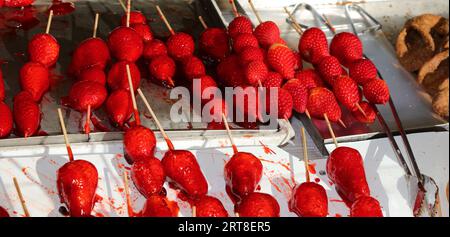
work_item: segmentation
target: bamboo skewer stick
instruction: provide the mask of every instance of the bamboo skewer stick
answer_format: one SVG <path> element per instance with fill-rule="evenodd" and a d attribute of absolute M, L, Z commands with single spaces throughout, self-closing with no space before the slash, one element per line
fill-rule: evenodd
<path fill-rule="evenodd" d="M 58 113 L 60 125 L 63 132 L 63 134 L 67 150 L 70 162 L 72 162 L 74 159 L 73 154 L 69 140 L 67 134 L 67 132 L 64 120 L 62 114 L 62 112 L 60 108 L 58 108 Z"/>
<path fill-rule="evenodd" d="M 96 13 L 95 18 L 94 25 L 93 34 L 93 38 L 96 38 L 97 37 L 97 33 L 99 20 L 99 13 Z"/>
<path fill-rule="evenodd" d="M 309 168 L 309 162 L 307 146 L 307 142 L 306 135 L 304 127 L 302 127 L 301 132 L 302 141 L 303 147 L 303 156 L 305 165 L 306 179 L 306 180 L 308 183 L 311 182 Z"/>
<path fill-rule="evenodd" d="M 284 7 L 285 12 L 288 14 L 289 18 L 292 21 L 293 25 L 292 23 L 293 28 L 297 31 L 297 33 L 301 36 L 304 32 L 301 26 L 300 26 L 295 18 L 295 15 L 294 17 L 290 11 L 289 11 L 287 7 Z"/>
<path fill-rule="evenodd" d="M 89 134 L 88 135 L 90 134 L 90 126 L 91 110 L 91 105 L 88 105 L 86 117 L 86 120 L 84 128 L 85 134 Z"/>
<path fill-rule="evenodd" d="M 126 197 L 127 209 L 128 215 L 129 217 L 133 217 L 134 215 L 134 210 L 132 209 L 132 205 L 130 196 L 129 185 L 128 177 L 128 173 L 124 168 L 123 172 L 123 176 L 124 188 Z"/>
<path fill-rule="evenodd" d="M 130 68 L 128 64 L 127 63 L 126 68 L 128 81 L 129 85 L 130 93 L 132 100 L 133 107 L 135 120 L 137 126 L 140 126 L 141 124 L 139 113 L 137 106 L 134 90 L 134 88 L 131 75 Z"/>
<path fill-rule="evenodd" d="M 233 13 L 235 16 L 235 17 L 239 17 L 240 15 L 237 9 L 237 7 L 234 1 L 235 0 L 229 0 L 229 2 L 231 5 Z"/>
<path fill-rule="evenodd" d="M 127 15 L 126 22 L 126 27 L 130 27 L 131 7 L 131 0 L 128 0 L 127 2 L 127 6 L 126 15 L 127 13 L 126 17 Z"/>
<path fill-rule="evenodd" d="M 205 30 L 209 28 L 202 16 L 199 16 L 198 18 Z"/>
<path fill-rule="evenodd" d="M 168 146 L 170 150 L 175 150 L 173 144 L 166 133 L 157 117 L 154 112 L 147 99 L 143 93 L 139 88 L 138 91 L 138 92 L 151 115 L 160 131 Z"/>
<path fill-rule="evenodd" d="M 229 138 L 232 145 L 233 150 L 235 154 L 239 152 L 235 144 L 233 136 L 232 136 L 231 132 L 227 119 L 226 115 L 223 112 L 222 114 L 222 118 L 224 122 L 227 132 Z"/>
<path fill-rule="evenodd" d="M 13 181 L 15 186 L 15 188 L 19 197 L 23 210 L 26 217 L 30 217 L 30 215 L 24 198 L 22 193 L 18 182 L 16 178 L 17 177 L 13 177 Z"/>
<path fill-rule="evenodd" d="M 47 24 L 45 33 L 48 34 L 49 34 L 52 22 L 53 14 L 53 10 L 50 10 Z"/>
<path fill-rule="evenodd" d="M 248 0 L 248 2 L 251 8 L 260 24 L 264 22 L 263 21 L 259 13 L 256 9 L 256 7 L 254 5 L 252 0 Z"/>
<path fill-rule="evenodd" d="M 118 0 L 119 2 L 119 3 L 125 12 L 127 12 L 127 8 L 123 2 L 122 0 Z"/>
<path fill-rule="evenodd" d="M 339 146 L 339 145 L 336 138 L 334 131 L 330 122 L 327 114 L 324 114 L 324 117 L 328 127 L 330 133 L 332 137 L 334 143 L 337 149 Z"/>
<path fill-rule="evenodd" d="M 175 32 L 172 27 L 168 21 L 166 17 L 162 11 L 159 5 L 157 5 L 156 8 L 158 12 L 158 13 L 168 29 L 170 31 L 171 35 L 175 35 Z"/>

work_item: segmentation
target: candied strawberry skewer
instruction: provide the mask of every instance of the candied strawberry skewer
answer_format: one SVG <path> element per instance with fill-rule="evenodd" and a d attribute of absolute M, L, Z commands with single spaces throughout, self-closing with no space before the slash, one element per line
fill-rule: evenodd
<path fill-rule="evenodd" d="M 161 18 L 170 32 L 171 36 L 169 38 L 166 43 L 169 55 L 177 61 L 181 61 L 191 56 L 193 56 L 195 48 L 195 44 L 194 40 L 192 36 L 188 34 L 180 32 L 175 32 L 164 14 L 159 6 L 157 4 L 156 8 Z"/>
<path fill-rule="evenodd" d="M 231 53 L 229 37 L 227 32 L 225 29 L 216 27 L 208 27 L 202 16 L 199 16 L 199 20 L 204 28 L 204 30 L 201 34 L 199 40 L 199 46 L 200 50 L 208 56 L 218 61 L 220 61 L 227 57 Z"/>
<path fill-rule="evenodd" d="M 142 91 L 139 88 L 138 92 L 147 108 L 154 120 L 167 144 L 169 149 L 164 156 L 162 160 L 163 166 L 168 178 L 169 178 L 192 199 L 195 200 L 200 198 L 206 195 L 208 191 L 208 184 L 204 175 L 195 157 L 191 152 L 183 150 L 175 150 L 173 144 L 167 135 Z M 189 170 L 189 172 L 184 172 L 185 170 Z"/>
<path fill-rule="evenodd" d="M 40 126 L 41 118 L 41 112 L 38 104 L 34 100 L 31 94 L 26 91 L 22 91 L 14 97 L 13 108 L 13 116 L 17 135 L 25 137 L 25 138 L 33 136 L 37 133 Z"/>
<path fill-rule="evenodd" d="M 272 21 L 266 21 L 264 22 L 255 7 L 252 0 L 248 1 L 252 9 L 260 24 L 255 28 L 254 34 L 256 38 L 257 38 L 259 43 L 263 48 L 267 48 L 280 41 L 280 30 L 276 23 Z"/>
<path fill-rule="evenodd" d="M 17 180 L 16 177 L 13 177 L 13 182 L 17 193 L 23 209 L 25 217 L 30 217 L 30 214 L 27 207 L 26 202 L 23 196 L 21 189 Z"/>
<path fill-rule="evenodd" d="M 303 154 L 305 166 L 306 182 L 294 188 L 293 194 L 289 203 L 290 210 L 294 212 L 301 217 L 326 217 L 328 214 L 328 198 L 325 189 L 320 185 L 310 180 L 309 165 L 309 161 L 308 157 L 306 136 L 304 127 L 303 129 L 302 127 L 301 132 L 303 144 Z"/>
<path fill-rule="evenodd" d="M 362 156 L 357 150 L 347 147 L 340 147 L 334 134 L 331 124 L 327 122 L 329 128 L 336 148 L 330 155 L 326 165 L 326 169 L 329 179 L 335 184 L 336 190 L 348 206 L 351 207 L 353 215 L 360 217 L 366 216 L 367 217 L 382 217 L 382 215 L 377 215 L 383 212 L 382 211 L 378 201 L 371 197 L 370 198 L 371 192 L 367 180 Z"/>
<path fill-rule="evenodd" d="M 235 3 L 234 0 L 229 0 L 230 3 L 232 7 L 235 17 L 228 27 L 228 32 L 231 39 L 235 40 L 236 36 L 240 35 L 241 34 L 252 34 L 253 32 L 253 25 L 251 21 L 251 20 L 244 16 L 241 16 L 238 11 Z"/>
<path fill-rule="evenodd" d="M 232 197 L 238 200 L 242 200 L 246 196 L 251 193 L 255 192 L 260 181 L 262 177 L 263 166 L 260 160 L 250 153 L 239 152 L 234 142 L 228 122 L 225 114 L 222 114 L 222 118 L 224 122 L 234 153 L 233 157 L 229 160 L 225 166 L 225 178 L 227 185 L 227 189 Z"/>
<path fill-rule="evenodd" d="M 33 36 L 33 37 L 28 44 L 28 48 L 29 58 L 31 62 L 39 63 L 48 68 L 54 65 L 58 59 L 59 56 L 60 46 L 57 41 L 53 36 L 49 34 L 53 16 L 53 10 L 50 10 L 49 16 L 45 33 L 41 34 L 37 34 Z"/>
<path fill-rule="evenodd" d="M 63 133 L 69 158 L 69 162 L 57 170 L 57 187 L 61 203 L 64 203 L 69 209 L 70 217 L 90 217 L 95 203 L 96 191 L 98 183 L 98 172 L 95 166 L 90 162 L 83 160 L 74 160 L 73 153 L 69 141 L 62 114 L 61 109 L 58 109 L 59 120 Z"/>

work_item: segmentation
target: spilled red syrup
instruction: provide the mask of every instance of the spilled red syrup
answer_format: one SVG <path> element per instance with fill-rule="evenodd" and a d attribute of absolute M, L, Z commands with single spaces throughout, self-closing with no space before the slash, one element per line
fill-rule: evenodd
<path fill-rule="evenodd" d="M 37 136 L 48 136 L 49 135 L 48 132 L 41 130 L 39 132 L 38 130 Z"/>
<path fill-rule="evenodd" d="M 318 183 L 322 182 L 321 181 L 319 178 L 315 178 L 315 182 Z"/>
<path fill-rule="evenodd" d="M 331 199 L 328 201 L 332 202 L 339 203 L 346 203 L 342 200 L 336 199 Z"/>
<path fill-rule="evenodd" d="M 342 216 L 342 215 L 337 213 L 337 215 L 336 213 L 334 217 L 339 218 L 343 217 Z"/>
<path fill-rule="evenodd" d="M 57 16 L 66 15 L 71 13 L 75 10 L 75 6 L 74 3 L 70 2 L 63 2 L 60 0 L 53 0 L 53 2 L 51 6 L 48 10 L 48 12 L 51 10 L 53 10 L 54 15 L 59 15 Z"/>
<path fill-rule="evenodd" d="M 28 174 L 27 169 L 29 168 L 22 168 L 22 172 L 29 180 L 43 189 L 50 195 L 56 195 L 57 193 L 53 190 L 43 185 Z"/>
<path fill-rule="evenodd" d="M 312 174 L 317 174 L 316 167 L 317 164 L 310 162 L 309 161 L 308 168 L 309 172 Z"/>
<path fill-rule="evenodd" d="M 266 145 L 264 144 L 260 141 L 259 142 L 263 147 L 265 154 L 270 154 L 275 155 L 277 154 Z"/>

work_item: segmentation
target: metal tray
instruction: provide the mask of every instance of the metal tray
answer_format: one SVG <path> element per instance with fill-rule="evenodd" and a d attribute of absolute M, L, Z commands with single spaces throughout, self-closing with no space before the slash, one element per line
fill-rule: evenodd
<path fill-rule="evenodd" d="M 118 1 L 83 1 L 74 2 L 76 9 L 72 13 L 54 17 L 50 33 L 56 37 L 61 46 L 60 58 L 52 73 L 52 87 L 50 92 L 45 95 L 41 103 L 42 118 L 41 129 L 45 135 L 26 139 L 14 137 L 0 140 L 0 147 L 62 143 L 60 126 L 57 122 L 57 107 L 60 107 L 60 99 L 66 95 L 75 80 L 66 76 L 66 71 L 71 59 L 71 54 L 78 43 L 91 36 L 94 17 L 97 12 L 101 14 L 98 32 L 98 37 L 105 39 L 111 31 L 120 24 L 120 19 L 124 12 Z M 2 68 L 6 85 L 6 103 L 12 107 L 12 97 L 21 90 L 18 81 L 20 67 L 27 61 L 26 54 L 28 40 L 35 34 L 45 31 L 47 16 L 46 12 L 52 1 L 37 1 L 33 6 L 32 11 L 37 24 L 29 29 L 23 30 L 15 21 L 9 21 L 7 16 L 18 9 L 0 8 L 1 21 L 5 24 L 0 25 L 0 58 L 5 62 Z M 141 88 L 149 99 L 164 128 L 169 131 L 172 137 L 191 139 L 196 136 L 204 136 L 206 140 L 227 135 L 224 131 L 207 131 L 207 123 L 173 123 L 170 119 L 170 113 L 171 105 L 176 101 L 169 99 L 170 91 L 143 79 Z M 190 32 L 194 37 L 198 37 L 204 28 L 198 23 L 197 15 L 206 14 L 204 9 L 196 2 L 181 0 L 159 1 L 159 3 L 175 30 Z M 120 140 L 122 136 L 119 130 L 111 126 L 103 109 L 94 112 L 94 115 L 106 129 L 97 129 L 89 135 L 80 134 L 83 115 L 67 108 L 64 114 L 70 139 L 75 142 Z M 235 136 L 245 136 L 249 134 L 256 139 L 263 138 L 273 138 L 266 141 L 270 144 L 283 145 L 293 137 L 293 131 L 289 124 L 281 121 L 278 129 L 258 130 L 243 130 L 235 125 Z M 143 0 L 133 0 L 133 8 L 142 11 L 150 20 L 150 24 L 156 36 L 163 39 L 169 36 L 169 33 L 156 13 L 155 7 L 157 3 Z M 141 112 L 142 124 L 154 130 L 158 130 L 145 109 L 143 102 L 138 98 L 138 106 Z"/>
<path fill-rule="evenodd" d="M 416 132 L 448 130 L 448 122 L 433 113 L 431 106 L 431 99 L 415 81 L 415 76 L 404 70 L 398 63 L 392 43 L 405 21 L 412 16 L 429 12 L 441 15 L 448 16 L 448 1 L 424 1 L 416 0 L 410 1 L 374 0 L 354 1 L 383 24 L 383 30 L 370 30 L 371 22 L 355 13 L 351 12 L 350 16 L 355 23 L 365 47 L 365 54 L 375 62 L 384 78 L 388 83 L 391 90 L 392 96 L 404 126 L 408 133 Z M 275 1 L 253 0 L 263 20 L 272 20 L 280 26 L 282 36 L 293 50 L 298 47 L 298 35 L 287 21 L 287 16 L 282 7 L 288 6 L 292 11 L 294 5 L 300 3 L 309 3 L 319 12 L 326 15 L 332 22 L 338 32 L 347 31 L 353 31 L 345 11 L 345 4 L 350 2 L 327 0 L 309 1 L 289 0 Z M 348 112 L 344 110 L 343 119 L 349 128 L 344 128 L 338 125 L 333 126 L 339 141 L 359 141 L 384 136 L 382 128 L 376 123 L 369 126 L 356 122 Z M 302 115 L 297 115 L 298 119 L 308 128 L 308 132 L 313 136 L 316 143 L 322 153 L 327 154 L 322 144 L 332 142 L 331 137 L 324 122 L 316 120 L 311 121 Z M 320 23 L 309 11 L 299 9 L 295 17 L 304 25 L 321 27 L 327 34 L 328 38 L 332 40 L 332 35 L 325 26 Z M 223 24 L 227 25 L 234 17 L 228 1 L 212 1 Z M 250 7 L 247 0 L 237 0 L 239 11 L 250 17 L 254 24 L 259 24 Z M 379 109 L 385 118 L 389 126 L 396 131 L 395 121 L 387 106 L 379 106 Z"/>

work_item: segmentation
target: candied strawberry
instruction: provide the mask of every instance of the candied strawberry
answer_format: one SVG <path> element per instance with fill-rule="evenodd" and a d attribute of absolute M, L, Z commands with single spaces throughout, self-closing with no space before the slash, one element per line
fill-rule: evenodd
<path fill-rule="evenodd" d="M 38 131 L 40 125 L 41 119 L 41 112 L 38 104 L 34 100 L 32 96 L 29 92 L 23 91 L 14 97 L 13 114 L 14 119 L 15 123 L 15 127 L 17 134 L 26 138 L 35 135 Z"/>
<path fill-rule="evenodd" d="M 353 111 L 352 114 L 359 122 L 364 123 L 371 124 L 375 122 L 377 117 L 376 113 L 374 109 L 369 103 L 365 102 L 361 102 L 360 105 L 365 114 L 364 114 L 358 110 Z"/>
<path fill-rule="evenodd" d="M 272 88 L 274 87 L 278 88 L 282 86 L 284 80 L 282 76 L 278 73 L 274 72 L 269 72 L 267 75 L 267 76 L 263 83 L 262 83 L 264 87 L 268 88 Z"/>
<path fill-rule="evenodd" d="M 38 63 L 29 62 L 22 67 L 20 71 L 20 81 L 21 87 L 23 91 L 28 91 L 32 95 L 33 99 L 37 102 L 41 101 L 43 95 L 48 91 L 50 86 L 49 73 L 48 69 Z"/>
<path fill-rule="evenodd" d="M 358 109 L 357 106 L 361 100 L 361 96 L 358 85 L 356 83 L 352 78 L 344 76 L 340 76 L 335 82 L 333 88 L 334 93 L 338 101 L 346 108 L 350 111 L 354 111 Z"/>
<path fill-rule="evenodd" d="M 252 34 L 253 32 L 253 27 L 252 23 L 248 18 L 243 16 L 239 16 L 239 17 L 234 18 L 234 20 L 230 23 L 228 28 L 228 32 L 231 38 L 233 38 L 233 39 L 240 34 Z"/>
<path fill-rule="evenodd" d="M 282 88 L 289 92 L 291 94 L 293 101 L 293 107 L 296 112 L 301 113 L 305 113 L 307 105 L 308 99 L 308 91 L 303 82 L 298 79 L 292 79 L 287 82 L 286 82 Z"/>
<path fill-rule="evenodd" d="M 285 45 L 278 44 L 274 44 L 269 50 L 267 55 L 267 59 L 270 66 L 273 70 L 279 73 L 286 79 L 290 79 L 294 78 L 295 74 L 295 68 L 298 62 L 298 60 L 294 52 Z"/>
<path fill-rule="evenodd" d="M 142 39 L 144 42 L 145 43 L 152 41 L 154 37 L 153 34 L 153 33 L 149 25 L 145 24 L 132 24 L 131 27 L 132 28 L 142 37 Z"/>
<path fill-rule="evenodd" d="M 228 217 L 228 213 L 220 200 L 214 197 L 208 196 L 204 196 L 195 202 L 196 212 L 196 217 L 212 218 L 215 217 L 215 218 L 220 217 Z"/>
<path fill-rule="evenodd" d="M 34 3 L 35 0 L 4 0 L 4 6 L 7 7 L 23 7 L 28 6 Z M 1 7 L 1 3 L 0 5 Z"/>
<path fill-rule="evenodd" d="M 194 40 L 191 35 L 184 33 L 177 33 L 173 35 L 166 42 L 169 55 L 173 58 L 178 61 L 182 61 L 184 59 L 190 57 L 194 54 L 195 48 L 195 44 Z"/>
<path fill-rule="evenodd" d="M 107 96 L 107 92 L 104 86 L 98 83 L 90 81 L 79 81 L 72 86 L 69 92 L 69 103 L 70 107 L 80 112 L 85 112 L 88 110 L 88 106 L 91 106 L 91 110 L 95 110 L 102 106 L 105 101 Z"/>
<path fill-rule="evenodd" d="M 264 61 L 265 59 L 265 51 L 258 47 L 247 47 L 239 54 L 240 62 L 244 65 L 246 65 L 254 61 Z"/>
<path fill-rule="evenodd" d="M 92 67 L 82 71 L 78 77 L 78 80 L 81 81 L 90 81 L 98 83 L 104 86 L 106 85 L 106 75 L 104 71 L 101 68 L 97 67 Z"/>
<path fill-rule="evenodd" d="M 122 62 L 118 62 L 113 65 L 108 73 L 107 78 L 107 83 L 110 88 L 110 89 L 115 90 L 122 89 L 129 90 L 128 74 L 127 73 L 126 65 L 129 65 L 130 69 L 130 72 L 133 84 L 133 89 L 136 90 L 138 89 L 140 85 L 141 77 L 139 69 L 136 65 L 136 64 L 124 61 L 120 61 Z"/>
<path fill-rule="evenodd" d="M 255 28 L 254 34 L 257 39 L 262 48 L 268 48 L 277 42 L 280 38 L 280 30 L 276 23 L 275 23 L 271 21 L 267 21 L 262 23 Z"/>
<path fill-rule="evenodd" d="M 338 147 L 330 155 L 327 161 L 326 168 L 329 179 L 334 183 L 339 194 L 346 202 L 353 203 L 359 198 L 365 196 L 370 196 L 370 190 L 366 178 L 363 159 L 360 153 L 355 149 L 347 147 Z"/>
<path fill-rule="evenodd" d="M 130 11 L 130 25 L 141 24 L 147 24 L 147 20 L 145 16 L 142 12 L 138 11 Z M 122 16 L 121 20 L 121 24 L 122 26 L 126 26 L 127 24 L 127 16 L 126 14 Z"/>
<path fill-rule="evenodd" d="M 91 38 L 86 40 L 85 40 L 75 49 L 69 69 L 69 73 L 73 75 L 77 75 L 84 70 L 91 67 L 97 67 L 103 70 L 106 66 L 110 60 L 110 54 L 108 46 L 102 39 L 96 38 Z"/>
<path fill-rule="evenodd" d="M 57 41 L 52 35 L 48 34 L 35 34 L 28 44 L 28 52 L 30 61 L 41 64 L 46 67 L 51 67 L 57 62 L 59 55 L 60 50 L 60 46 Z"/>
<path fill-rule="evenodd" d="M 147 198 L 153 195 L 157 195 L 161 193 L 166 177 L 165 172 L 160 160 L 150 157 L 150 158 L 137 161 L 133 163 L 131 170 L 131 176 L 134 183 L 136 187 L 143 196 Z"/>
<path fill-rule="evenodd" d="M 300 39 L 299 44 L 299 51 L 302 56 L 304 60 L 315 65 L 319 63 L 325 57 L 329 56 L 328 43 L 325 33 L 321 29 L 313 27 L 305 31 Z"/>
<path fill-rule="evenodd" d="M 158 195 L 155 195 L 148 197 L 146 201 L 143 209 L 139 214 L 140 217 L 177 217 L 177 213 L 174 213 L 174 210 L 172 210 L 166 197 L 165 197 Z"/>
<path fill-rule="evenodd" d="M 384 80 L 379 79 L 375 79 L 368 82 L 363 85 L 363 92 L 366 99 L 370 102 L 376 104 L 385 104 L 389 101 L 390 97 L 390 93 L 389 88 L 387 84 Z"/>
<path fill-rule="evenodd" d="M 241 66 L 239 59 L 236 55 L 231 55 L 222 61 L 221 61 L 217 67 L 217 74 L 221 81 L 227 86 L 233 87 L 242 86 L 246 85 L 246 79 L 244 71 Z"/>
<path fill-rule="evenodd" d="M 359 218 L 364 217 L 362 218 L 377 217 L 383 217 L 383 215 L 381 207 L 379 201 L 374 198 L 366 196 L 362 196 L 355 201 L 352 206 L 350 216 L 355 218 Z"/>
<path fill-rule="evenodd" d="M 232 194 L 241 199 L 250 194 L 251 193 L 255 192 L 261 180 L 263 172 L 263 166 L 261 162 L 257 157 L 250 153 L 238 152 L 226 163 L 224 170 L 226 183 L 227 187 L 231 192 Z"/>
<path fill-rule="evenodd" d="M 138 60 L 141 56 L 143 52 L 144 44 L 141 36 L 133 29 L 129 27 L 118 27 L 109 34 L 108 39 L 108 44 L 111 54 L 118 60 L 123 61 L 134 62 Z"/>
<path fill-rule="evenodd" d="M 194 56 L 188 58 L 183 61 L 183 71 L 185 75 L 186 78 L 191 81 L 194 79 L 197 79 L 205 75 L 206 75 L 206 69 L 204 63 L 203 65 L 203 61 L 198 58 Z"/>
<path fill-rule="evenodd" d="M 273 217 L 280 217 L 280 207 L 276 199 L 269 194 L 259 193 L 252 193 L 247 196 L 237 205 L 236 210 L 240 217 L 250 217 L 257 218 L 266 217 L 264 218 Z"/>
<path fill-rule="evenodd" d="M 324 57 L 317 66 L 316 71 L 320 74 L 322 79 L 327 82 L 330 86 L 333 86 L 336 79 L 340 77 L 343 73 L 342 68 L 337 58 L 332 56 L 327 56 L 329 57 Z"/>
<path fill-rule="evenodd" d="M 167 175 L 173 182 L 191 198 L 196 199 L 202 197 L 206 195 L 208 191 L 208 184 L 205 176 L 204 176 L 195 156 L 191 152 L 182 150 L 168 150 L 162 160 L 162 164 Z"/>
<path fill-rule="evenodd" d="M 289 203 L 290 210 L 296 213 L 300 217 L 327 217 L 328 213 L 328 198 L 325 189 L 320 185 L 316 183 L 312 182 L 303 183 L 295 188 L 291 199 Z"/>
<path fill-rule="evenodd" d="M 143 55 L 144 58 L 150 60 L 151 60 L 159 56 L 167 56 L 168 54 L 167 48 L 165 44 L 161 41 L 156 39 L 152 41 L 145 44 Z"/>
<path fill-rule="evenodd" d="M 143 160 L 147 160 L 154 157 L 154 155 L 156 144 L 156 139 L 153 131 L 145 127 L 141 126 L 135 126 L 125 132 L 123 140 L 124 148 L 124 153 L 125 157 L 130 164 Z"/>
<path fill-rule="evenodd" d="M 307 108 L 311 116 L 321 119 L 325 119 L 324 115 L 326 114 L 330 121 L 334 122 L 338 122 L 341 118 L 342 112 L 339 106 L 333 93 L 329 90 L 320 86 L 309 91 L 308 103 Z"/>
<path fill-rule="evenodd" d="M 363 47 L 362 43 L 359 38 L 355 35 L 351 33 L 347 32 L 343 32 L 336 35 L 333 39 L 331 43 L 330 48 L 331 55 L 335 56 L 344 66 L 348 67 L 353 62 L 362 58 L 363 56 Z"/>
<path fill-rule="evenodd" d="M 96 193 L 98 182 L 98 172 L 95 166 L 90 162 L 83 160 L 77 160 L 64 164 L 57 172 L 57 187 L 61 202 L 66 204 L 69 209 L 70 217 L 91 217 L 91 213 L 94 207 L 96 198 Z"/>
<path fill-rule="evenodd" d="M 223 29 L 219 28 L 207 28 L 201 35 L 199 40 L 199 44 L 200 50 L 208 56 L 209 56 L 216 60 L 221 60 L 228 56 L 231 52 L 230 48 L 230 43 L 227 32 Z"/>
<path fill-rule="evenodd" d="M 119 89 L 112 92 L 108 98 L 106 102 L 106 111 L 110 120 L 114 126 L 122 127 L 131 117 L 133 113 L 133 106 L 132 101 L 130 97 L 130 93 L 123 89 Z"/>
<path fill-rule="evenodd" d="M 0 139 L 8 137 L 11 133 L 13 126 L 13 116 L 11 111 L 9 107 L 4 102 L 0 101 Z"/>
<path fill-rule="evenodd" d="M 299 79 L 305 86 L 308 90 L 318 87 L 322 87 L 325 85 L 323 81 L 317 72 L 313 69 L 306 69 L 304 70 L 296 73 L 295 78 Z"/>
<path fill-rule="evenodd" d="M 159 82 L 163 85 L 171 88 L 175 86 L 175 84 L 173 80 L 176 70 L 176 64 L 174 60 L 168 56 L 160 56 L 155 58 L 151 61 L 149 65 L 150 73 L 153 79 L 157 80 Z"/>
<path fill-rule="evenodd" d="M 213 88 L 210 90 L 214 90 L 216 89 L 218 90 L 217 84 L 213 78 L 207 75 L 206 75 L 199 78 L 198 81 L 194 81 L 191 87 L 191 91 L 194 98 L 202 100 L 202 105 L 203 105 L 211 100 L 211 96 L 210 98 L 203 98 L 203 93 L 209 88 Z M 199 83 L 199 86 L 201 87 L 196 88 L 195 86 L 196 84 L 194 83 Z"/>
<path fill-rule="evenodd" d="M 272 104 L 274 100 L 278 100 L 278 111 L 277 111 L 279 120 L 280 119 L 288 119 L 292 117 L 292 114 L 294 103 L 292 95 L 285 89 L 281 88 L 277 88 L 278 92 L 278 98 L 275 98 L 271 92 L 271 90 L 270 89 L 268 95 L 266 98 L 266 108 L 268 112 L 268 113 L 272 113 L 271 108 L 271 104 Z"/>
<path fill-rule="evenodd" d="M 233 41 L 233 48 L 234 52 L 238 53 L 238 54 L 242 52 L 245 48 L 250 47 L 254 47 L 259 48 L 259 44 L 257 38 L 252 34 L 246 33 L 248 34 L 241 34 L 235 37 Z"/>
<path fill-rule="evenodd" d="M 349 67 L 349 73 L 350 77 L 356 81 L 359 85 L 362 85 L 372 80 L 377 79 L 378 74 L 376 66 L 375 66 L 371 60 L 367 59 L 359 59 L 352 63 Z"/>
<path fill-rule="evenodd" d="M 245 73 L 248 85 L 249 84 L 255 86 L 259 85 L 259 83 L 263 83 L 267 77 L 269 70 L 265 63 L 262 61 L 254 61 L 250 63 L 245 67 Z"/>

